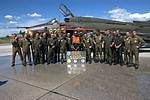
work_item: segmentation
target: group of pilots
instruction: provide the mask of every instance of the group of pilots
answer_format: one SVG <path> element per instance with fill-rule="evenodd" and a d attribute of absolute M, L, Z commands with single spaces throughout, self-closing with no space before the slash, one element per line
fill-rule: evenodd
<path fill-rule="evenodd" d="M 12 34 L 13 39 L 12 42 L 12 67 L 15 66 L 15 59 L 17 52 L 19 55 L 23 66 L 26 66 L 27 62 L 26 59 L 28 56 L 28 63 L 31 67 L 32 65 L 32 60 L 34 65 L 47 63 L 48 64 L 54 64 L 58 62 L 62 63 L 66 62 L 66 55 L 67 51 L 85 51 L 86 53 L 86 62 L 90 64 L 94 61 L 96 63 L 103 63 L 111 65 L 115 65 L 119 64 L 121 66 L 125 65 L 128 67 L 135 67 L 135 69 L 139 69 L 139 47 L 140 47 L 144 44 L 144 40 L 138 36 L 136 31 L 128 32 L 127 31 L 125 36 L 120 35 L 120 30 L 112 31 L 108 30 L 110 29 L 105 30 L 104 34 L 102 34 L 98 29 L 93 32 L 78 31 L 74 31 L 73 34 L 63 32 L 59 34 L 53 32 L 50 34 L 46 33 L 24 34 L 24 36 L 22 39 L 18 39 L 17 34 Z"/>

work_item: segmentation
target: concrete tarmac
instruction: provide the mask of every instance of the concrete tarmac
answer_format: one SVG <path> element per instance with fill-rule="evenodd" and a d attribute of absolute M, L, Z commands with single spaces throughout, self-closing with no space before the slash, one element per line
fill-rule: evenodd
<path fill-rule="evenodd" d="M 58 63 L 56 64 L 31 66 L 27 65 L 26 67 L 21 65 L 21 60 L 20 62 L 19 58 L 17 54 L 16 61 L 16 66 L 11 68 L 11 45 L 10 44 L 6 45 L 0 45 L 0 100 L 150 100 L 150 53 L 140 53 L 140 66 L 137 70 L 132 67 L 127 68 L 126 66 L 122 66 L 116 65 L 117 66 L 112 66 L 105 64 L 95 63 L 83 65 L 79 65 L 67 66 L 67 64 L 62 64 Z"/>

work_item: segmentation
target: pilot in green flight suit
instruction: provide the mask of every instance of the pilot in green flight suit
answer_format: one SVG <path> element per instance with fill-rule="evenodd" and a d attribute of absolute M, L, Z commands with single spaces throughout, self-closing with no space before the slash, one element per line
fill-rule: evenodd
<path fill-rule="evenodd" d="M 62 38 L 60 40 L 60 49 L 61 59 L 61 63 L 65 62 L 66 58 L 67 48 L 68 43 L 67 45 L 68 42 L 66 36 L 66 34 L 64 33 L 62 33 Z M 65 59 L 64 61 L 64 57 L 65 55 Z"/>
<path fill-rule="evenodd" d="M 86 34 L 84 34 L 83 44 L 85 48 L 86 54 L 86 60 L 90 62 L 88 63 L 91 64 L 91 55 L 92 43 L 92 39 Z"/>
<path fill-rule="evenodd" d="M 107 57 L 106 58 L 106 64 L 108 64 L 112 65 L 112 49 L 111 48 L 113 47 L 114 41 L 113 43 L 113 38 L 110 32 L 110 30 L 106 30 L 105 32 L 106 34 L 105 47 L 105 52 Z"/>
<path fill-rule="evenodd" d="M 22 60 L 23 62 L 23 59 L 21 50 L 20 46 L 20 42 L 16 34 L 14 34 L 12 35 L 13 39 L 11 42 L 12 44 L 12 66 L 11 64 L 12 67 L 15 66 L 15 59 L 17 52 L 19 54 L 21 62 Z"/>
<path fill-rule="evenodd" d="M 135 56 L 135 64 L 133 64 L 136 70 L 137 68 L 138 70 L 139 64 L 139 47 L 140 47 L 144 44 L 144 40 L 138 36 L 135 34 L 137 34 L 136 31 L 133 31 L 133 35 L 131 39 L 131 61 L 129 62 L 133 63 L 133 56 Z"/>
<path fill-rule="evenodd" d="M 36 36 L 33 42 L 33 46 L 34 56 L 34 65 L 36 65 L 40 63 L 40 57 L 41 51 L 40 50 L 42 43 L 40 37 L 39 39 L 39 35 L 40 34 L 36 33 Z"/>
<path fill-rule="evenodd" d="M 128 66 L 132 63 L 130 62 L 131 60 L 130 61 L 131 57 L 130 54 L 131 56 L 130 52 L 131 54 L 131 37 L 129 32 L 126 32 L 126 37 L 124 39 L 124 64 Z"/>
<path fill-rule="evenodd" d="M 42 57 L 41 62 L 43 65 L 46 61 L 47 62 L 48 51 L 48 47 L 47 43 L 48 39 L 47 36 L 48 38 L 47 34 L 48 35 L 47 33 L 43 33 L 43 38 L 41 38 L 42 43 L 41 52 L 42 53 L 41 55 Z"/>
<path fill-rule="evenodd" d="M 53 34 L 52 32 L 50 39 L 49 37 L 47 42 L 48 48 L 48 54 L 47 61 L 47 65 L 51 63 L 54 63 L 54 53 L 55 43 L 53 42 L 55 42 L 53 38 Z"/>
<path fill-rule="evenodd" d="M 26 56 L 28 56 L 29 65 L 31 66 L 32 65 L 31 60 L 31 54 L 30 49 L 31 43 L 29 39 L 27 34 L 25 34 L 23 39 L 21 41 L 21 45 L 23 53 L 23 65 L 26 66 Z"/>
<path fill-rule="evenodd" d="M 34 63 L 34 54 L 33 47 L 34 35 L 33 33 L 28 34 L 30 35 L 30 39 L 29 37 L 31 43 L 31 47 L 32 59 Z"/>
<path fill-rule="evenodd" d="M 95 49 L 96 57 L 95 62 L 100 62 L 98 61 L 102 62 L 102 45 L 104 42 L 104 38 L 102 34 L 98 31 L 97 30 L 96 35 L 94 38 Z"/>

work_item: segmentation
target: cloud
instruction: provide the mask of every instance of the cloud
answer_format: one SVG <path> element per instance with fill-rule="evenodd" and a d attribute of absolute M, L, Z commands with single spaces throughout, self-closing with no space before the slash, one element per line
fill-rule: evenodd
<path fill-rule="evenodd" d="M 10 21 L 9 24 L 17 24 L 17 22 L 15 21 Z"/>
<path fill-rule="evenodd" d="M 15 21 L 16 20 L 18 20 L 22 17 L 18 16 L 14 16 Z"/>
<path fill-rule="evenodd" d="M 9 19 L 13 19 L 13 16 L 11 15 L 5 15 L 4 18 Z"/>
<path fill-rule="evenodd" d="M 43 18 L 38 19 L 41 21 L 45 21 L 47 19 Z"/>
<path fill-rule="evenodd" d="M 22 17 L 18 16 L 14 16 L 10 15 L 5 15 L 4 18 L 8 19 L 12 20 L 10 19 L 18 20 Z"/>
<path fill-rule="evenodd" d="M 23 27 L 27 27 L 36 25 L 41 24 L 48 22 L 50 18 L 38 18 L 34 19 L 28 20 L 23 20 L 25 21 L 21 23 L 19 22 L 14 21 L 10 21 L 7 23 L 0 23 L 0 37 L 4 37 L 8 35 L 11 35 L 13 33 L 19 33 L 20 30 L 25 31 L 25 29 L 21 29 L 9 28 L 7 27 L 13 27 L 17 26 L 18 28 L 18 26 Z"/>
<path fill-rule="evenodd" d="M 28 16 L 33 17 L 41 17 L 43 15 L 35 13 L 34 13 L 32 14 L 27 14 Z"/>
<path fill-rule="evenodd" d="M 114 20 L 117 21 L 132 22 L 133 20 L 140 21 L 146 21 L 150 20 L 150 12 L 141 14 L 139 13 L 132 13 L 127 11 L 127 10 L 120 8 L 117 8 L 113 9 L 107 12 L 112 15 L 109 16 Z"/>
<path fill-rule="evenodd" d="M 95 16 L 91 16 L 87 15 L 82 17 L 89 17 L 93 18 Z"/>
<path fill-rule="evenodd" d="M 0 21 L 0 26 L 5 25 L 7 23 L 1 22 Z"/>
<path fill-rule="evenodd" d="M 40 24 L 46 23 L 49 19 L 49 18 L 46 19 L 42 18 L 38 18 L 40 19 L 35 19 L 29 20 L 24 23 L 18 24 L 19 26 L 23 26 L 28 27 Z"/>
<path fill-rule="evenodd" d="M 20 31 L 21 30 L 23 31 L 23 29 L 17 29 L 13 28 L 12 29 L 8 28 L 10 29 L 5 28 L 1 29 L 0 27 L 0 37 L 4 37 L 8 35 L 10 36 L 11 34 L 15 33 L 19 33 Z"/>

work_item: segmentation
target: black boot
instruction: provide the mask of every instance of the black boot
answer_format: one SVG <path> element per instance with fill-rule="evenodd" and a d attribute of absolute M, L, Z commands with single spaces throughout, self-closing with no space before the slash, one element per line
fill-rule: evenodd
<path fill-rule="evenodd" d="M 133 65 L 129 64 L 128 63 L 127 67 L 131 67 Z"/>
<path fill-rule="evenodd" d="M 14 67 L 15 65 L 16 64 L 12 64 L 11 67 Z"/>
<path fill-rule="evenodd" d="M 61 58 L 61 64 L 65 63 L 64 62 L 63 58 L 62 60 Z"/>
<path fill-rule="evenodd" d="M 91 60 L 90 59 L 89 64 L 91 64 Z"/>
<path fill-rule="evenodd" d="M 32 66 L 32 63 L 29 63 L 30 66 Z"/>
<path fill-rule="evenodd" d="M 138 69 L 140 67 L 136 64 L 134 65 L 135 69 Z"/>
<path fill-rule="evenodd" d="M 95 59 L 95 61 L 93 62 L 97 63 L 99 62 Z"/>

